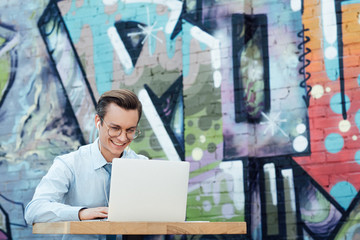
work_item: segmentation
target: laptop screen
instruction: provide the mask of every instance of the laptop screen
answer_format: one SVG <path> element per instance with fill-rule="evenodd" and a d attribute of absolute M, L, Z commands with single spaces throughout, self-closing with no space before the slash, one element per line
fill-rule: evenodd
<path fill-rule="evenodd" d="M 189 163 L 181 161 L 153 160 L 135 159 L 125 159 L 113 158 L 109 204 L 108 221 L 154 221 L 177 222 L 185 221 L 186 215 L 186 208 L 189 173 Z"/>

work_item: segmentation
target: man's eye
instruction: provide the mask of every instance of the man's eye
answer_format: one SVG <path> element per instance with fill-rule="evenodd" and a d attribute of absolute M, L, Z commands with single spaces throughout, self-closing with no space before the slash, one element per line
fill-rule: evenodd
<path fill-rule="evenodd" d="M 111 127 L 112 131 L 119 131 L 121 129 L 119 128 Z"/>
<path fill-rule="evenodd" d="M 130 134 L 135 132 L 135 129 L 130 129 L 126 131 L 128 132 L 126 133 L 130 133 Z"/>

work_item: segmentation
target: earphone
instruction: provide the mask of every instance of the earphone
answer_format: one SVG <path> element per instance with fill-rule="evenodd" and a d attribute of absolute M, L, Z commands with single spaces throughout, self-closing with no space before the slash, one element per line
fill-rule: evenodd
<path fill-rule="evenodd" d="M 109 200 L 108 193 L 107 193 L 105 180 L 104 178 L 103 184 L 103 188 L 105 195 L 105 197 L 106 201 L 108 207 L 109 204 Z M 96 127 L 98 131 L 99 136 L 100 138 L 100 130 L 99 132 L 100 125 L 100 121 L 99 121 L 96 126 Z M 101 144 L 99 139 L 99 148 L 101 154 Z M 101 168 L 104 173 L 105 171 L 105 174 L 108 174 L 107 171 L 102 168 Z"/>
<path fill-rule="evenodd" d="M 98 135 L 100 139 L 100 128 L 99 130 L 100 124 L 100 120 L 97 124 Z M 101 154 L 101 144 L 99 139 L 99 148 Z"/>

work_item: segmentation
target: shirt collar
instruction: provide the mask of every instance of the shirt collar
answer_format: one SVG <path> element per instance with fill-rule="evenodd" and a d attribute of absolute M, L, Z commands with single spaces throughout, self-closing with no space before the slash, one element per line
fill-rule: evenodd
<path fill-rule="evenodd" d="M 97 138 L 91 145 L 91 152 L 93 156 L 93 163 L 94 169 L 98 169 L 102 167 L 107 164 L 107 162 L 103 155 L 101 154 L 98 143 L 99 142 L 99 138 Z M 128 153 L 129 145 L 124 151 L 121 158 L 126 157 Z"/>
<path fill-rule="evenodd" d="M 107 162 L 106 160 L 100 152 L 98 144 L 99 139 L 97 138 L 91 145 L 91 152 L 93 156 L 92 155 L 94 169 L 98 169 L 104 166 Z"/>

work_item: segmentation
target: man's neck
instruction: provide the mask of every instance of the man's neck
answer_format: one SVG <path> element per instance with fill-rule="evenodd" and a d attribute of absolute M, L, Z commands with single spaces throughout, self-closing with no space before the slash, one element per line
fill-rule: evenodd
<path fill-rule="evenodd" d="M 102 153 L 101 153 L 107 162 L 111 163 L 114 158 L 121 158 L 123 156 L 123 152 L 119 155 L 121 156 L 114 156 L 111 154 L 108 155 L 110 156 L 106 156 Z"/>

